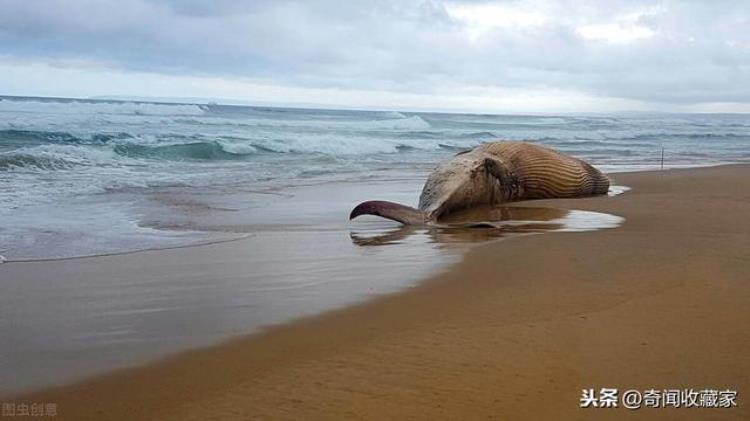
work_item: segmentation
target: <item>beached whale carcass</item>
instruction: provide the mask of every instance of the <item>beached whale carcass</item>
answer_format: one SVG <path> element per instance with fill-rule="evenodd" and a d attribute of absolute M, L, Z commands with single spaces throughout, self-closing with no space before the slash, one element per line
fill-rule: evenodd
<path fill-rule="evenodd" d="M 406 224 L 428 224 L 453 211 L 477 205 L 490 205 L 523 200 L 551 198 L 570 198 L 606 194 L 610 183 L 607 176 L 583 160 L 563 154 L 545 147 L 525 142 L 494 142 L 481 145 L 472 150 L 459 153 L 450 160 L 439 165 L 429 176 L 421 193 L 418 209 L 389 201 L 367 201 L 355 206 L 350 215 L 350 219 L 366 214 L 376 215 Z"/>

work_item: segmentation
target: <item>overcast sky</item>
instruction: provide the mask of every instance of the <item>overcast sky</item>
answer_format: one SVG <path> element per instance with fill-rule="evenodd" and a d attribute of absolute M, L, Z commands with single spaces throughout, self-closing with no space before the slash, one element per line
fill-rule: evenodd
<path fill-rule="evenodd" d="M 0 0 L 0 94 L 83 97 L 105 95 L 220 98 L 255 103 L 298 104 L 399 109 L 432 109 L 495 112 L 559 112 L 633 110 L 750 112 L 750 1 L 490 1 L 224 0 Z"/>

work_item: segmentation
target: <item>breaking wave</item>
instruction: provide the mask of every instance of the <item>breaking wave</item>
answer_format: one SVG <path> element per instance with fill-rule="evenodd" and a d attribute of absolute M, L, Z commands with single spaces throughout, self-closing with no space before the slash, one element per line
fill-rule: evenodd
<path fill-rule="evenodd" d="M 10 154 L 0 155 L 0 171 L 5 171 L 24 168 L 33 168 L 43 170 L 67 169 L 74 165 L 74 164 L 62 158 L 56 157 L 35 156 L 35 155 L 23 153 L 14 153 Z"/>
<path fill-rule="evenodd" d="M 81 166 L 109 166 L 114 164 L 112 152 L 105 149 L 71 145 L 41 145 L 37 146 L 21 148 L 14 151 L 0 152 L 0 172 L 26 169 L 31 170 L 40 170 L 53 171 L 70 169 Z"/>
<path fill-rule="evenodd" d="M 241 147 L 228 145 L 215 141 L 210 142 L 202 142 L 156 146 L 150 146 L 134 144 L 123 144 L 113 147 L 116 153 L 127 157 L 136 158 L 175 160 L 228 160 L 241 159 L 247 155 L 257 154 L 258 150 L 251 145 L 244 145 Z"/>
<path fill-rule="evenodd" d="M 187 104 L 167 104 L 136 102 L 101 101 L 70 100 L 66 101 L 0 99 L 0 112 L 47 114 L 110 114 L 167 116 L 186 115 L 202 115 L 206 113 L 206 106 Z"/>

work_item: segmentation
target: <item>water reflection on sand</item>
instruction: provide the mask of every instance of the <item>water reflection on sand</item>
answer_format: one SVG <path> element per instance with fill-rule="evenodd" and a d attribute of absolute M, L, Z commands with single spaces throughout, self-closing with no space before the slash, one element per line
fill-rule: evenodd
<path fill-rule="evenodd" d="M 464 210 L 454 213 L 434 224 L 427 226 L 403 226 L 386 230 L 379 226 L 358 225 L 349 232 L 353 243 L 360 246 L 379 246 L 403 243 L 408 239 L 438 244 L 459 243 L 474 243 L 512 236 L 535 233 L 585 231 L 616 227 L 624 220 L 620 217 L 608 214 L 588 211 L 538 207 L 501 206 L 497 207 L 480 207 Z"/>

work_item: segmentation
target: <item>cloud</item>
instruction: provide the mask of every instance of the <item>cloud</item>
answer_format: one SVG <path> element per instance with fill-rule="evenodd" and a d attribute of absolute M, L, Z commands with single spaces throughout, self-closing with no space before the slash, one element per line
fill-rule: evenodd
<path fill-rule="evenodd" d="M 437 1 L 313 1 L 83 0 L 50 0 L 40 3 L 21 0 L 0 0 L 0 53 L 8 66 L 66 67 L 81 70 L 97 67 L 102 71 L 143 78 L 147 74 L 164 76 L 163 87 L 189 77 L 284 89 L 360 92 L 360 101 L 371 103 L 389 93 L 394 100 L 412 97 L 459 98 L 482 98 L 495 104 L 489 93 L 513 93 L 520 98 L 549 93 L 549 103 L 568 109 L 576 107 L 564 101 L 586 98 L 586 107 L 597 109 L 596 103 L 674 109 L 709 103 L 750 103 L 750 4 L 742 2 L 654 1 Z M 0 83 L 0 89 L 18 92 L 24 83 L 23 77 Z M 111 86 L 95 86 L 103 94 L 112 93 Z M 194 96 L 189 85 L 185 94 Z M 162 85 L 150 85 L 158 91 Z"/>
<path fill-rule="evenodd" d="M 596 40 L 619 44 L 627 44 L 657 36 L 657 32 L 648 25 L 648 22 L 644 22 L 647 17 L 653 17 L 666 12 L 665 7 L 652 7 L 641 10 L 637 10 L 620 16 L 616 16 L 611 22 L 583 25 L 576 28 L 576 33 L 584 38 L 588 40 Z"/>

